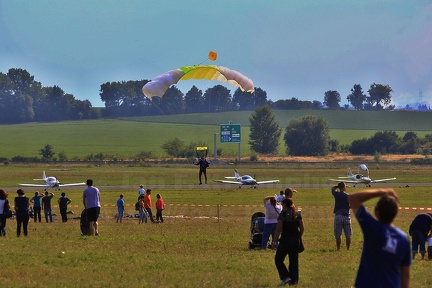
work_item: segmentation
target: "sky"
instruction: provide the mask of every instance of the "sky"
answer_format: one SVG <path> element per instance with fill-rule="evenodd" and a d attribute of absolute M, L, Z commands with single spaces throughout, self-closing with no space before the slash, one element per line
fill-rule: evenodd
<path fill-rule="evenodd" d="M 89 100 L 94 107 L 103 107 L 105 103 L 100 100 L 100 85 L 109 82 L 136 80 L 149 80 L 168 71 L 186 65 L 213 64 L 237 70 L 251 79 L 255 86 L 267 91 L 267 98 L 274 101 L 281 99 L 317 100 L 323 102 L 325 91 L 336 90 L 342 97 L 341 105 L 348 103 L 346 99 L 355 84 L 360 84 L 365 94 L 372 83 L 388 85 L 393 89 L 392 104 L 402 107 L 410 103 L 422 102 L 432 105 L 432 0 L 333 0 L 262 0 L 124 0 L 36 0 L 0 0 L 0 72 L 5 73 L 11 68 L 25 69 L 44 87 L 56 85 L 79 100 Z M 178 87 L 185 95 L 194 85 L 204 91 L 221 83 L 207 80 L 195 81 L 179 81 Z M 210 63 L 206 56 L 210 50 L 218 52 L 218 60 Z M 226 85 L 233 95 L 236 88 Z"/>

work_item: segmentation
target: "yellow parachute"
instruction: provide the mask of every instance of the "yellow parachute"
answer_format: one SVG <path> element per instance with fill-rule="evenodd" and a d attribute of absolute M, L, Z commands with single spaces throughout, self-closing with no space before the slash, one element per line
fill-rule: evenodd
<path fill-rule="evenodd" d="M 239 72 L 222 66 L 208 65 L 196 65 L 194 66 L 184 66 L 174 70 L 172 70 L 155 78 L 143 86 L 142 91 L 145 96 L 151 99 L 154 96 L 162 97 L 166 91 L 171 85 L 175 84 L 180 80 L 200 79 L 215 80 L 223 82 L 227 82 L 234 86 L 239 88 L 243 91 L 254 93 L 254 85 L 251 79 L 250 79 Z M 217 59 L 217 53 L 210 50 L 209 59 L 213 61 Z"/>

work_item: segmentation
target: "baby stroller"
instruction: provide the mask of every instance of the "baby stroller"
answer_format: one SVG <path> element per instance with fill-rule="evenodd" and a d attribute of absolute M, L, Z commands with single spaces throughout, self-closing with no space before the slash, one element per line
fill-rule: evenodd
<path fill-rule="evenodd" d="M 80 235 L 85 236 L 90 235 L 90 231 L 89 224 L 88 220 L 87 215 L 86 209 L 84 209 L 81 214 L 80 221 L 80 226 L 81 232 L 82 234 Z"/>
<path fill-rule="evenodd" d="M 251 239 L 249 243 L 249 249 L 258 248 L 256 247 L 261 247 L 262 237 L 264 228 L 264 224 L 265 214 L 261 212 L 257 212 L 252 215 L 251 220 L 250 227 L 251 235 Z"/>

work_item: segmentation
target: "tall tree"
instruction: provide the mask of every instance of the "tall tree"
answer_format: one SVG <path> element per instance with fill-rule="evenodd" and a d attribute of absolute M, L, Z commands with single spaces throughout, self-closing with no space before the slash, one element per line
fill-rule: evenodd
<path fill-rule="evenodd" d="M 301 118 L 291 120 L 286 128 L 284 138 L 287 148 L 287 154 L 295 156 L 320 156 L 327 155 L 329 150 L 329 143 L 330 139 L 329 134 L 329 126 L 327 121 L 325 118 L 308 115 Z"/>
<path fill-rule="evenodd" d="M 341 98 L 339 92 L 331 90 L 325 92 L 324 100 L 323 103 L 330 109 L 335 109 L 335 110 L 340 108 L 340 104 Z"/>
<path fill-rule="evenodd" d="M 258 153 L 269 154 L 273 154 L 277 153 L 281 131 L 279 124 L 275 119 L 275 117 L 271 109 L 268 105 L 266 105 L 261 107 L 257 107 L 254 112 L 249 119 L 250 125 L 249 143 L 252 150 Z"/>
<path fill-rule="evenodd" d="M 198 89 L 194 84 L 193 86 L 186 94 L 184 98 L 185 106 L 185 113 L 196 113 L 203 112 L 202 109 L 204 98 L 203 100 L 203 95 L 202 90 Z"/>
<path fill-rule="evenodd" d="M 7 74 L 9 78 L 12 82 L 14 86 L 14 89 L 15 93 L 23 94 L 28 95 L 33 95 L 35 90 L 39 90 L 41 87 L 41 83 L 38 82 L 34 80 L 34 76 L 31 76 L 26 70 L 22 69 L 21 69 L 11 68 L 13 69 L 9 69 Z"/>
<path fill-rule="evenodd" d="M 391 97 L 391 92 L 393 92 L 392 88 L 388 85 L 385 85 L 373 83 L 368 91 L 369 95 L 366 99 L 370 106 L 374 107 L 379 110 L 382 109 L 390 104 L 392 96 Z"/>
<path fill-rule="evenodd" d="M 172 86 L 167 90 L 162 98 L 162 100 L 166 114 L 179 114 L 183 113 L 183 94 L 176 86 Z"/>
<path fill-rule="evenodd" d="M 352 105 L 354 109 L 358 110 L 362 110 L 364 105 L 364 101 L 366 100 L 366 95 L 363 93 L 362 88 L 360 84 L 355 84 L 351 90 L 351 95 L 350 93 L 347 97 L 348 102 Z"/>
<path fill-rule="evenodd" d="M 39 154 L 41 155 L 43 160 L 48 160 L 52 159 L 55 154 L 55 153 L 52 146 L 50 144 L 46 144 L 43 148 L 39 150 Z"/>
<path fill-rule="evenodd" d="M 221 85 L 217 85 L 212 88 L 207 89 L 204 94 L 204 109 L 209 112 L 219 112 L 228 111 L 231 106 L 231 97 L 230 90 L 225 87 Z"/>
<path fill-rule="evenodd" d="M 232 103 L 236 110 L 245 111 L 252 110 L 256 108 L 257 107 L 267 104 L 267 94 L 265 91 L 260 88 L 256 88 L 254 92 L 252 93 L 242 91 L 238 88 L 234 93 Z"/>

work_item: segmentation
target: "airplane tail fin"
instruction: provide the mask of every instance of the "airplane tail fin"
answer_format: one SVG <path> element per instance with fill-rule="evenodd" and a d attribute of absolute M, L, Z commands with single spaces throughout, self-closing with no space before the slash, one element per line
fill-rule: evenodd
<path fill-rule="evenodd" d="M 348 168 L 347 176 L 349 177 L 353 176 L 352 172 L 350 168 Z"/>
<path fill-rule="evenodd" d="M 241 178 L 237 170 L 235 168 L 234 171 L 234 175 L 237 180 L 241 179 Z"/>
<path fill-rule="evenodd" d="M 32 180 L 39 181 L 45 181 L 46 177 L 45 171 L 43 171 L 42 178 L 40 179 L 34 179 Z"/>

